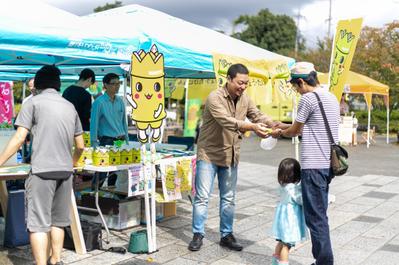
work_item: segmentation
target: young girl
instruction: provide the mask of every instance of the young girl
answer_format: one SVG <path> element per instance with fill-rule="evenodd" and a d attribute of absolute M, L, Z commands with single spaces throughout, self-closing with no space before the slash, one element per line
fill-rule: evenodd
<path fill-rule="evenodd" d="M 298 161 L 292 158 L 287 158 L 282 160 L 278 169 L 278 181 L 280 185 L 280 201 L 276 209 L 273 225 L 273 235 L 278 242 L 275 248 L 275 252 L 272 258 L 272 265 L 285 265 L 289 264 L 288 259 L 289 251 L 291 247 L 295 246 L 295 243 L 299 242 L 307 238 L 307 231 L 302 206 L 302 198 L 300 182 L 300 165 Z"/>

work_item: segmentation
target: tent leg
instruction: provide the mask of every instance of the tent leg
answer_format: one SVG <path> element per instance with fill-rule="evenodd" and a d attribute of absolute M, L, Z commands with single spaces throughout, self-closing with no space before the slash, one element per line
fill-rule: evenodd
<path fill-rule="evenodd" d="M 390 110 L 388 105 L 387 108 L 387 125 L 386 132 L 387 130 L 386 137 L 386 143 L 389 144 L 389 127 L 390 129 L 389 124 L 389 112 Z"/>
<path fill-rule="evenodd" d="M 371 113 L 371 109 L 369 106 L 368 111 L 368 120 L 367 135 L 367 148 L 369 148 L 370 142 L 370 129 Z"/>

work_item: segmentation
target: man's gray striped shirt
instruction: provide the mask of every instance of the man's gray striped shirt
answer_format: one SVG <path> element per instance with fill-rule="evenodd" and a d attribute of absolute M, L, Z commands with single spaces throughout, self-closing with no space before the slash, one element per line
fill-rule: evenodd
<path fill-rule="evenodd" d="M 296 121 L 304 124 L 302 135 L 301 152 L 301 165 L 302 169 L 324 169 L 330 167 L 330 156 L 331 146 L 321 111 L 319 108 L 318 101 L 315 94 L 309 92 L 301 96 L 298 106 L 298 113 Z M 338 143 L 339 111 L 339 105 L 335 96 L 331 93 L 320 87 L 319 87 L 314 90 L 319 96 L 322 102 L 334 141 Z"/>

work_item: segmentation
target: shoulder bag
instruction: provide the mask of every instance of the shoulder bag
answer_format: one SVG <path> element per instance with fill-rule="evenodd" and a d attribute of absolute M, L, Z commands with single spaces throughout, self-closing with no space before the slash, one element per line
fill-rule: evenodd
<path fill-rule="evenodd" d="M 317 98 L 318 102 L 324 121 L 324 122 L 328 135 L 331 145 L 331 150 L 330 163 L 334 176 L 340 176 L 346 173 L 348 169 L 349 165 L 348 164 L 348 153 L 343 147 L 338 144 L 335 143 L 329 126 L 323 106 L 323 105 L 319 96 L 316 92 L 313 92 Z"/>

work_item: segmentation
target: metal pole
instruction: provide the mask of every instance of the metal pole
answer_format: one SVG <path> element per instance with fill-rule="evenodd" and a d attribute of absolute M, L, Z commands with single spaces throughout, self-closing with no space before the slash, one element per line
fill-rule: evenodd
<path fill-rule="evenodd" d="M 151 178 L 151 222 L 152 222 L 151 226 L 152 230 L 151 229 L 152 239 L 152 243 L 151 252 L 155 252 L 157 250 L 156 243 L 156 179 L 155 160 L 156 150 L 155 143 L 151 142 L 150 146 L 151 158 L 151 173 L 152 171 Z"/>
<path fill-rule="evenodd" d="M 152 230 L 151 226 L 150 209 L 149 196 L 148 185 L 149 181 L 147 172 L 146 167 L 146 145 L 142 143 L 141 148 L 141 162 L 142 166 L 141 168 L 144 180 L 144 201 L 145 207 L 146 227 L 147 236 L 148 248 L 148 253 L 151 253 L 152 251 L 153 244 L 152 239 Z"/>
<path fill-rule="evenodd" d="M 329 0 L 329 11 L 328 26 L 328 37 L 330 37 L 331 29 L 332 13 L 332 0 Z"/>
<path fill-rule="evenodd" d="M 371 106 L 368 106 L 368 121 L 367 136 L 367 148 L 369 148 L 370 142 L 370 129 L 371 113 Z"/>
<path fill-rule="evenodd" d="M 292 121 L 292 125 L 295 122 L 297 114 L 297 106 L 296 97 L 296 93 L 294 93 L 293 96 L 293 104 Z M 294 146 L 295 144 L 295 157 L 298 161 L 299 159 L 299 138 L 300 137 L 296 136 L 292 139 L 293 141 Z"/>
<path fill-rule="evenodd" d="M 389 128 L 390 130 L 389 123 L 389 114 L 390 108 L 389 110 L 389 105 L 387 105 L 387 128 L 386 139 L 386 143 L 389 144 Z"/>

